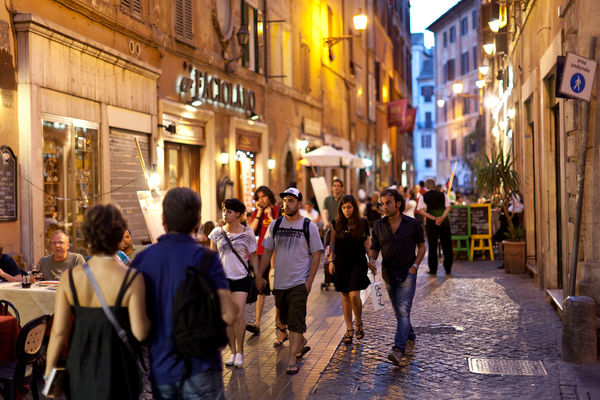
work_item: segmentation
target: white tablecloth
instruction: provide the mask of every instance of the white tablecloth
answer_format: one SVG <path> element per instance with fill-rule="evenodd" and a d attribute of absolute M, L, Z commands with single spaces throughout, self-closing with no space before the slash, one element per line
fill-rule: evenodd
<path fill-rule="evenodd" d="M 30 288 L 25 289 L 21 287 L 21 283 L 0 283 L 0 299 L 6 300 L 12 303 L 17 309 L 19 313 L 21 326 L 23 326 L 28 322 L 37 317 L 47 314 L 53 314 L 56 294 L 56 290 L 49 289 L 44 287 L 38 287 L 33 284 Z"/>

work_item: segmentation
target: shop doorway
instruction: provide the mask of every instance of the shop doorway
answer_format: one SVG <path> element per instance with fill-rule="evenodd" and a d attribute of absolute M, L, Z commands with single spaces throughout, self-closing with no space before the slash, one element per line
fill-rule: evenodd
<path fill-rule="evenodd" d="M 165 185 L 167 188 L 182 187 L 187 187 L 199 193 L 200 189 L 199 181 L 200 147 L 196 146 L 169 142 L 165 142 L 165 180 Z"/>

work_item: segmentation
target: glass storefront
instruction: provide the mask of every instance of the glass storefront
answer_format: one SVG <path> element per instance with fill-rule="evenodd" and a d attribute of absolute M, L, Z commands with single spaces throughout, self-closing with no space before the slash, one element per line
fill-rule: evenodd
<path fill-rule="evenodd" d="M 199 193 L 200 188 L 199 179 L 200 147 L 196 146 L 169 142 L 165 142 L 165 181 L 167 188 L 182 187 L 187 187 Z"/>
<path fill-rule="evenodd" d="M 42 122 L 43 130 L 43 167 L 45 248 L 47 252 L 50 237 L 53 232 L 59 229 L 65 231 L 71 238 L 71 251 L 87 256 L 87 248 L 84 243 L 82 228 L 84 214 L 87 209 L 96 203 L 99 194 L 98 125 L 93 123 L 77 120 L 58 118 L 44 118 Z"/>

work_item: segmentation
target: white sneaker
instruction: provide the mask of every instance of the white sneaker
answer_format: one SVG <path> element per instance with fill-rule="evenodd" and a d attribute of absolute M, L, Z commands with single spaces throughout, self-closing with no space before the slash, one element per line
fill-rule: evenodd
<path fill-rule="evenodd" d="M 232 353 L 228 360 L 225 363 L 226 366 L 233 366 L 236 359 L 236 355 Z"/>
<path fill-rule="evenodd" d="M 242 368 L 244 363 L 244 358 L 242 353 L 239 353 L 235 355 L 235 361 L 234 359 L 233 365 L 238 368 Z"/>

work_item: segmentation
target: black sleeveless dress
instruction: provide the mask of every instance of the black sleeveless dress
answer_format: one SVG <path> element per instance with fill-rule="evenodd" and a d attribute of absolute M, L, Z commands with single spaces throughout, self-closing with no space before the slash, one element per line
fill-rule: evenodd
<path fill-rule="evenodd" d="M 348 232 L 336 232 L 334 248 L 334 259 L 335 271 L 334 280 L 336 291 L 344 293 L 366 289 L 371 283 L 367 275 L 368 269 L 368 263 L 364 246 L 364 242 L 369 235 L 369 227 L 366 219 L 361 218 L 359 222 L 361 227 L 362 234 L 360 240 L 356 238 Z"/>
<path fill-rule="evenodd" d="M 120 339 L 101 307 L 86 307 L 80 306 L 72 277 L 72 269 L 69 273 L 70 287 L 72 291 L 74 303 L 72 310 L 74 317 L 70 338 L 70 342 L 66 366 L 69 384 L 65 386 L 67 399 L 138 399 L 141 391 L 140 378 L 136 361 Z M 128 334 L 129 341 L 135 351 L 139 350 L 138 341 L 132 336 L 129 318 L 128 309 L 120 305 L 127 290 L 139 272 L 129 269 L 122 283 L 114 306 L 110 307 L 113 313 L 121 326 Z"/>

